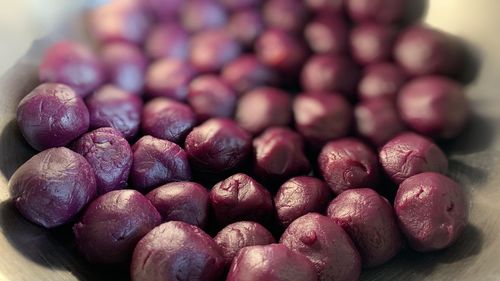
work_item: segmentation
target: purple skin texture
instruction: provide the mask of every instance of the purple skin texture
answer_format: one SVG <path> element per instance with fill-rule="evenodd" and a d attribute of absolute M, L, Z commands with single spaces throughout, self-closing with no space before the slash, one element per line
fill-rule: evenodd
<path fill-rule="evenodd" d="M 209 192 L 201 185 L 194 182 L 175 182 L 163 185 L 149 192 L 146 196 L 160 213 L 163 222 L 172 221 L 180 221 L 203 228 L 208 224 L 209 203 Z"/>
<path fill-rule="evenodd" d="M 219 1 L 207 0 L 192 0 L 190 1 L 186 1 L 181 9 L 181 21 L 184 27 L 190 32 L 194 32 L 211 29 L 217 28 L 221 27 L 225 25 L 227 20 L 227 15 L 224 7 L 220 5 Z"/>
<path fill-rule="evenodd" d="M 179 101 L 183 101 L 186 99 L 188 91 L 188 85 L 191 80 L 196 74 L 194 67 L 189 63 L 176 58 L 163 58 L 152 63 L 147 71 L 145 79 L 146 79 L 145 84 L 146 95 L 150 97 L 165 97 L 174 99 Z"/>
<path fill-rule="evenodd" d="M 137 242 L 152 229 L 161 223 L 160 215 L 148 199 L 138 192 L 134 190 L 115 190 L 99 197 L 90 203 L 79 222 L 74 225 L 73 230 L 77 246 L 80 252 L 92 263 L 111 264 L 115 264 L 128 261 Z"/>
<path fill-rule="evenodd" d="M 375 186 L 379 181 L 380 174 L 379 169 L 379 163 L 376 155 L 369 147 L 359 140 L 352 138 L 345 138 L 336 141 L 332 141 L 325 145 L 318 156 L 318 165 L 321 175 L 332 190 L 337 195 L 346 190 L 366 186 Z"/>
<path fill-rule="evenodd" d="M 347 96 L 352 96 L 354 93 L 361 74 L 359 67 L 349 58 L 345 56 L 333 55 L 315 55 L 310 57 L 304 66 L 301 75 L 301 83 L 304 90 L 311 92 L 339 92 Z"/>
<path fill-rule="evenodd" d="M 126 139 L 124 139 L 119 131 L 109 128 L 100 128 L 85 134 L 71 145 L 73 150 L 85 157 L 85 158 L 92 167 L 95 175 L 97 190 L 97 194 L 104 194 L 110 191 L 120 189 L 126 187 L 128 178 L 132 164 L 132 151 L 130 146 Z"/>
<path fill-rule="evenodd" d="M 288 32 L 300 32 L 304 25 L 306 21 L 308 16 L 308 12 L 302 1 L 290 0 L 267 0 L 269 1 L 264 1 L 262 11 L 264 21 L 268 27 L 272 28 L 276 28 Z"/>
<path fill-rule="evenodd" d="M 304 143 L 302 137 L 297 133 L 286 127 L 271 127 L 266 130 L 258 137 L 253 140 L 254 154 L 254 166 L 255 174 L 261 179 L 268 181 L 275 181 L 282 182 L 294 176 L 306 174 L 311 170 L 311 166 L 304 153 Z"/>
<path fill-rule="evenodd" d="M 101 59 L 109 81 L 111 83 L 126 91 L 141 95 L 144 84 L 144 78 L 146 69 L 148 62 L 146 58 L 138 47 L 134 45 L 126 43 L 112 43 L 110 44 L 106 44 L 101 51 Z"/>
<path fill-rule="evenodd" d="M 160 21 L 167 21 L 172 19 L 172 17 L 176 17 L 184 2 L 183 0 L 144 0 L 144 4 L 149 11 Z"/>
<path fill-rule="evenodd" d="M 369 65 L 364 69 L 364 73 L 358 85 L 358 91 L 360 99 L 365 101 L 371 99 L 386 98 L 391 100 L 395 100 L 398 94 L 400 89 L 405 83 L 407 79 L 406 75 L 400 67 L 394 64 L 385 62 L 386 63 L 381 63 Z"/>
<path fill-rule="evenodd" d="M 357 131 L 360 136 L 368 140 L 376 146 L 381 147 L 398 134 L 405 130 L 405 126 L 400 118 L 394 102 L 387 99 L 379 98 L 381 99 L 373 99 L 366 101 L 357 104 L 354 110 L 354 114 L 356 122 Z"/>
<path fill-rule="evenodd" d="M 404 0 L 346 0 L 344 4 L 351 19 L 358 23 L 369 22 L 373 22 L 382 23 L 386 24 L 395 22 L 399 20 L 403 17 L 405 2 Z"/>
<path fill-rule="evenodd" d="M 428 139 L 415 133 L 408 132 L 397 136 L 384 145 L 379 154 L 379 160 L 385 172 L 391 179 L 394 183 L 399 184 L 408 178 L 417 174 L 425 172 L 432 172 L 445 173 L 448 168 L 448 160 L 445 154 L 438 146 Z"/>
<path fill-rule="evenodd" d="M 332 280 L 339 281 L 355 281 L 359 280 L 361 269 L 361 258 L 352 241 L 343 229 L 339 226 L 331 219 L 325 216 L 315 213 L 309 213 L 297 219 L 289 225 L 281 237 L 280 242 L 293 251 L 304 255 L 313 263 L 318 275 L 318 281 L 328 281 Z"/>
<path fill-rule="evenodd" d="M 297 130 L 307 141 L 315 147 L 321 147 L 330 140 L 346 136 L 350 131 L 353 121 L 353 111 L 351 106 L 343 96 L 333 93 L 314 93 L 312 94 L 303 94 L 296 96 L 293 106 L 293 110 L 295 118 L 295 125 Z"/>
<path fill-rule="evenodd" d="M 247 221 L 239 221 L 231 224 L 220 230 L 214 238 L 215 243 L 221 248 L 227 266 L 231 265 L 233 260 L 241 249 L 249 246 L 264 245 L 272 244 L 276 242 L 273 236 L 268 230 L 258 223 Z"/>
<path fill-rule="evenodd" d="M 306 6 L 310 9 L 316 12 L 318 12 L 339 13 L 342 9 L 343 4 L 342 6 L 344 0 L 304 0 Z"/>
<path fill-rule="evenodd" d="M 214 118 L 207 121 L 193 129 L 186 139 L 185 144 L 185 148 L 190 160 L 197 170 L 205 172 L 215 172 L 219 173 L 223 171 L 229 171 L 241 165 L 247 158 L 250 154 L 251 150 L 251 137 L 246 131 L 241 128 L 233 121 L 229 119 Z"/>
<path fill-rule="evenodd" d="M 235 90 L 238 95 L 242 95 L 250 91 L 263 86 L 276 84 L 278 78 L 276 73 L 268 67 L 263 64 L 253 55 L 242 55 L 224 67 L 221 74 L 222 79 L 233 89 Z"/>
<path fill-rule="evenodd" d="M 188 134 L 196 124 L 196 115 L 189 106 L 171 99 L 159 97 L 147 102 L 144 107 L 142 115 L 141 128 L 143 133 L 160 139 L 164 139 L 178 144 L 182 144 Z"/>
<path fill-rule="evenodd" d="M 394 42 L 397 34 L 397 30 L 394 26 L 372 23 L 364 23 L 356 27 L 351 31 L 350 40 L 351 53 L 355 61 L 364 65 L 383 62 L 391 58 Z"/>
<path fill-rule="evenodd" d="M 187 32 L 178 24 L 174 22 L 170 22 L 166 23 L 161 23 L 153 27 L 149 33 L 144 46 L 145 52 L 147 56 L 153 59 L 169 58 L 173 58 L 182 60 L 187 59 L 189 46 L 188 43 L 189 38 Z"/>
<path fill-rule="evenodd" d="M 292 120 L 292 100 L 290 95 L 282 90 L 277 88 L 267 87 L 260 87 L 249 92 L 242 96 L 239 100 L 235 116 L 236 122 L 244 129 L 253 134 L 258 134 L 267 128 L 273 126 L 286 126 L 290 124 Z"/>
<path fill-rule="evenodd" d="M 227 24 L 227 28 L 229 33 L 241 44 L 246 47 L 251 47 L 256 39 L 259 35 L 265 28 L 260 11 L 257 9 L 251 8 L 240 10 L 232 13 Z"/>
<path fill-rule="evenodd" d="M 303 255 L 290 250 L 282 244 L 272 244 L 268 245 L 259 245 L 246 247 L 239 251 L 232 264 L 226 281 L 260 281 L 264 280 L 283 281 L 316 281 L 318 280 L 313 266 L 309 260 Z"/>
<path fill-rule="evenodd" d="M 237 99 L 237 95 L 229 86 L 226 82 L 216 75 L 207 74 L 198 77 L 191 81 L 188 88 L 188 92 L 187 101 L 197 116 L 198 122 L 203 122 L 211 118 L 218 117 L 232 117 L 236 106 Z"/>
<path fill-rule="evenodd" d="M 346 22 L 340 17 L 331 17 L 329 13 L 327 17 L 324 13 L 323 16 L 319 16 L 307 24 L 304 29 L 304 36 L 306 41 L 313 52 L 317 54 L 338 54 L 346 52 L 348 48 L 348 40 L 349 28 Z"/>
<path fill-rule="evenodd" d="M 53 45 L 45 51 L 39 69 L 39 77 L 40 81 L 45 82 L 60 83 L 65 84 L 73 88 L 79 96 L 84 97 L 97 88 L 105 81 L 105 74 L 102 66 L 99 61 L 97 56 L 89 49 L 85 46 L 75 42 L 67 41 L 62 41 Z"/>
<path fill-rule="evenodd" d="M 439 250 L 449 247 L 458 239 L 463 232 L 467 224 L 468 210 L 468 204 L 461 186 L 451 179 L 443 175 L 431 172 L 426 172 L 411 177 L 406 180 L 400 185 L 395 199 L 394 206 L 400 228 L 408 240 L 411 247 L 415 250 L 421 252 L 427 252 Z"/>
<path fill-rule="evenodd" d="M 313 212 L 323 213 L 333 196 L 332 192 L 324 182 L 316 178 L 308 176 L 298 176 L 290 179 L 281 185 L 274 198 L 275 207 L 279 221 L 282 225 L 286 227 L 296 219 L 308 213 Z"/>
<path fill-rule="evenodd" d="M 191 46 L 189 54 L 189 59 L 193 66 L 200 72 L 206 73 L 213 72 L 217 72 L 240 55 L 241 47 L 237 41 L 224 29 L 213 29 L 197 33 L 191 37 L 191 41 L 190 42 Z"/>
<path fill-rule="evenodd" d="M 40 151 L 48 148 L 62 146 L 66 145 L 87 131 L 89 127 L 89 112 L 83 100 L 76 94 L 74 90 L 64 84 L 45 83 L 40 85 L 33 90 L 21 100 L 17 108 L 17 123 L 26 141 L 34 148 Z"/>
<path fill-rule="evenodd" d="M 220 3 L 230 10 L 237 11 L 245 8 L 256 7 L 260 5 L 263 1 L 264 0 L 219 0 Z"/>
<path fill-rule="evenodd" d="M 210 236 L 197 227 L 183 222 L 175 221 L 160 224 L 140 240 L 135 249 L 132 257 L 131 268 L 131 281 L 167 281 L 178 280 L 201 281 L 217 281 L 222 279 L 225 263 L 220 249 Z"/>
<path fill-rule="evenodd" d="M 93 199 L 96 193 L 96 186 L 94 174 L 92 168 L 84 157 L 64 147 L 45 150 L 35 155 L 17 169 L 10 179 L 9 184 L 12 199 L 19 212 L 29 221 L 47 228 L 51 228 L 62 225 L 71 221 L 87 203 Z"/>
<path fill-rule="evenodd" d="M 377 194 L 374 190 L 366 188 L 347 190 L 335 198 L 330 204 L 328 208 L 328 215 L 333 221 L 344 229 L 351 238 L 359 251 L 360 255 L 362 259 L 363 267 L 368 268 L 375 267 L 384 264 L 395 256 L 400 250 L 402 246 L 402 239 L 392 206 L 386 199 Z"/>
<path fill-rule="evenodd" d="M 411 81 L 402 88 L 397 101 L 400 114 L 405 123 L 417 132 L 430 137 L 444 139 L 449 139 L 457 136 L 464 128 L 468 120 L 470 113 L 469 103 L 465 95 L 463 86 L 456 82 L 448 78 L 441 76 L 424 76 Z"/>
<path fill-rule="evenodd" d="M 247 175 L 242 173 L 238 173 L 216 184 L 210 191 L 210 202 L 216 221 L 219 225 L 224 226 L 234 222 L 245 220 L 260 222 L 268 222 L 272 217 L 274 209 L 271 194 L 259 183 Z"/>
<path fill-rule="evenodd" d="M 146 192 L 152 190 L 153 188 L 166 183 L 180 181 L 186 181 L 191 179 L 191 169 L 185 151 L 178 145 L 169 141 L 155 138 L 151 136 L 145 136 L 140 139 L 132 146 L 133 154 L 133 162 L 130 175 L 130 182 L 133 187 L 141 191 Z"/>
<path fill-rule="evenodd" d="M 90 119 L 90 128 L 94 129 L 102 127 L 111 127 L 117 129 L 125 138 L 129 139 L 135 136 L 139 129 L 143 104 L 141 99 L 136 95 L 125 91 L 115 86 L 109 84 L 102 87 L 87 98 L 86 103 L 89 111 Z"/>

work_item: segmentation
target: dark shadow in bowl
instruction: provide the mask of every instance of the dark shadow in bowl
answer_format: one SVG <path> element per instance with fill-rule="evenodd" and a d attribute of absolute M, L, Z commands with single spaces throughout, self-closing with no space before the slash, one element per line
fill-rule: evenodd
<path fill-rule="evenodd" d="M 4 175 L 8 180 L 16 170 L 20 166 L 35 154 L 36 152 L 25 140 L 22 135 L 17 125 L 15 120 L 12 120 L 8 123 L 7 123 L 3 130 L 0 134 L 0 170 Z"/>
<path fill-rule="evenodd" d="M 438 252 L 429 254 L 429 257 L 435 259 L 435 262 L 440 263 L 453 263 L 460 260 L 474 256 L 478 255 L 483 247 L 484 241 L 484 235 L 480 229 L 473 225 L 469 224 L 464 231 L 464 232 L 456 243 L 451 247 Z"/>
<path fill-rule="evenodd" d="M 419 21 L 423 19 L 423 18 L 426 14 L 428 10 L 429 3 L 429 0 L 405 0 L 405 8 L 403 24 L 408 25 Z"/>
<path fill-rule="evenodd" d="M 487 181 L 489 176 L 487 172 L 481 168 L 475 167 L 464 161 L 459 161 L 454 159 L 450 159 L 449 162 L 449 173 L 448 173 L 450 177 L 456 180 L 464 186 L 470 186 L 479 187 Z M 485 160 L 486 157 L 481 157 L 482 160 Z"/>
<path fill-rule="evenodd" d="M 475 80 L 478 76 L 480 72 L 482 63 L 482 59 L 481 54 L 477 47 L 473 45 L 469 42 L 464 39 L 459 37 L 455 37 L 455 39 L 460 46 L 461 50 L 460 51 L 462 55 L 461 59 L 462 59 L 462 66 L 456 78 L 465 85 L 469 84 Z"/>

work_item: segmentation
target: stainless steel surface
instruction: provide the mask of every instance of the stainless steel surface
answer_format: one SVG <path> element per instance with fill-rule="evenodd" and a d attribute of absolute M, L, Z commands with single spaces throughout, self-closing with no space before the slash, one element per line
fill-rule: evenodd
<path fill-rule="evenodd" d="M 405 251 L 385 266 L 363 272 L 362 280 L 401 280 L 410 281 L 425 280 L 454 281 L 477 280 L 488 281 L 500 279 L 500 201 L 500 92 L 500 36 L 498 36 L 500 0 L 429 0 L 425 22 L 447 31 L 463 39 L 469 50 L 469 65 L 464 77 L 468 82 L 467 93 L 473 104 L 475 115 L 467 131 L 457 140 L 444 144 L 451 160 L 451 176 L 463 184 L 469 193 L 471 203 L 470 224 L 462 238 L 451 249 L 429 254 L 421 254 Z M 37 84 L 36 71 L 38 61 L 43 50 L 54 38 L 70 36 L 74 37 L 78 21 L 73 18 L 55 16 L 62 22 L 53 25 L 55 29 L 38 40 L 39 32 L 27 35 L 33 42 L 27 54 L 11 53 L 17 61 L 13 67 L 9 65 L 14 59 L 0 61 L 1 66 L 9 69 L 0 79 L 0 255 L 0 280 L 11 281 L 36 280 L 40 281 L 107 280 L 127 280 L 127 269 L 98 267 L 86 263 L 75 251 L 69 236 L 69 228 L 48 231 L 27 222 L 14 210 L 8 199 L 7 181 L 17 167 L 34 153 L 22 139 L 13 121 L 17 102 Z M 2 44 L 15 44 L 6 39 Z"/>

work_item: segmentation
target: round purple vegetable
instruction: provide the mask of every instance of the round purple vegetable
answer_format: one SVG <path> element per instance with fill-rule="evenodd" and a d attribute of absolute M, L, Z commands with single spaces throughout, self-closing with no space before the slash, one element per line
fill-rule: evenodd
<path fill-rule="evenodd" d="M 382 98 L 386 98 L 394 101 L 400 89 L 405 83 L 407 78 L 403 70 L 396 65 L 391 63 L 380 63 L 370 65 L 365 68 L 364 73 L 358 85 L 358 92 L 361 100 L 366 100 Z"/>
<path fill-rule="evenodd" d="M 364 23 L 354 28 L 351 33 L 350 38 L 351 53 L 354 59 L 361 64 L 370 64 L 382 62 L 389 59 L 392 54 L 393 45 L 398 31 L 393 26 L 373 23 Z"/>
<path fill-rule="evenodd" d="M 308 12 L 304 5 L 302 1 L 290 0 L 267 0 L 269 1 L 264 1 L 262 11 L 264 21 L 268 27 L 272 28 L 276 28 L 284 31 L 291 32 L 300 32 L 304 25 L 306 21 L 308 16 Z"/>
<path fill-rule="evenodd" d="M 163 21 L 167 21 L 177 17 L 179 12 L 183 5 L 184 1 L 182 0 L 143 0 L 145 6 L 158 20 Z"/>
<path fill-rule="evenodd" d="M 17 123 L 24 137 L 31 146 L 40 151 L 48 148 L 62 146 L 66 145 L 87 131 L 89 127 L 89 112 L 82 99 L 76 94 L 74 90 L 64 84 L 45 83 L 40 85 L 33 90 L 21 100 L 17 108 Z"/>
<path fill-rule="evenodd" d="M 350 18 L 357 22 L 367 22 L 390 23 L 400 20 L 404 13 L 405 0 L 345 0 L 345 5 Z"/>
<path fill-rule="evenodd" d="M 227 19 L 227 15 L 225 9 L 220 5 L 219 1 L 209 0 L 191 0 L 189 1 L 184 1 L 183 6 L 181 10 L 181 21 L 184 27 L 190 32 L 194 32 L 216 28 L 221 27 L 226 24 Z"/>
<path fill-rule="evenodd" d="M 140 193 L 134 190 L 115 190 L 99 197 L 90 203 L 79 222 L 74 225 L 73 230 L 78 249 L 91 263 L 113 264 L 127 261 L 132 253 L 137 242 L 152 229 L 158 225 L 161 221 L 160 215 L 151 203 Z"/>
<path fill-rule="evenodd" d="M 394 206 L 400 228 L 408 240 L 411 247 L 416 251 L 425 252 L 440 250 L 451 246 L 460 236 L 463 232 L 467 224 L 468 206 L 464 193 L 460 185 L 451 179 L 443 175 L 431 172 L 426 172 L 411 177 L 406 180 L 400 185 L 395 199 Z"/>
<path fill-rule="evenodd" d="M 384 145 L 379 154 L 379 160 L 386 174 L 390 177 L 392 181 L 398 184 L 410 177 L 417 174 L 425 172 L 434 172 L 443 173 L 447 171 L 448 167 L 448 159 L 441 149 L 435 144 L 424 137 L 414 133 L 402 133 L 397 136 Z"/>
<path fill-rule="evenodd" d="M 377 194 L 374 190 L 367 188 L 356 189 L 348 190 L 339 195 L 331 202 L 328 208 L 328 216 L 331 218 L 347 232 L 353 241 L 359 251 L 362 260 L 363 266 L 368 268 L 378 266 L 383 264 L 394 257 L 398 253 L 402 246 L 402 240 L 391 204 L 384 198 Z"/>
<path fill-rule="evenodd" d="M 324 14 L 309 22 L 304 28 L 304 36 L 306 41 L 313 52 L 317 54 L 337 54 L 344 53 L 348 47 L 348 32 L 349 30 L 346 22 L 341 17 L 332 17 Z"/>
<path fill-rule="evenodd" d="M 189 47 L 188 42 L 188 34 L 181 26 L 174 22 L 168 22 L 159 24 L 153 27 L 149 33 L 144 45 L 145 52 L 150 58 L 154 59 L 169 58 L 182 59 L 187 59 Z"/>
<path fill-rule="evenodd" d="M 12 199 L 15 206 L 24 217 L 30 221 L 46 228 L 51 228 L 65 224 L 72 220 L 86 204 L 92 200 L 96 193 L 96 186 L 94 174 L 92 168 L 84 157 L 64 147 L 45 150 L 35 155 L 17 169 L 10 179 L 9 184 Z"/>
<path fill-rule="evenodd" d="M 251 47 L 256 39 L 264 29 L 264 25 L 260 11 L 257 9 L 251 8 L 240 10 L 232 13 L 227 24 L 227 28 L 229 33 L 242 45 L 247 47 Z"/>
<path fill-rule="evenodd" d="M 188 91 L 188 85 L 191 80 L 196 74 L 196 72 L 192 65 L 182 60 L 174 58 L 163 58 L 152 63 L 147 71 L 145 84 L 146 88 L 146 94 L 150 97 L 164 97 L 171 98 L 176 100 L 183 101 L 186 99 Z"/>
<path fill-rule="evenodd" d="M 224 67 L 221 74 L 222 79 L 235 90 L 238 95 L 241 95 L 255 89 L 263 86 L 276 84 L 278 79 L 277 74 L 268 67 L 263 64 L 253 55 L 242 55 Z"/>

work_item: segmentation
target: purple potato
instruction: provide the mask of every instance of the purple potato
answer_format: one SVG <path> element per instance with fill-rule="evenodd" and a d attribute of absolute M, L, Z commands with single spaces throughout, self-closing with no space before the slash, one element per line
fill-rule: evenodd
<path fill-rule="evenodd" d="M 180 25 L 174 22 L 168 22 L 159 24 L 153 27 L 149 33 L 144 46 L 145 52 L 147 56 L 153 59 L 170 58 L 184 60 L 188 58 L 189 45 L 188 42 L 189 39 L 188 34 Z"/>
<path fill-rule="evenodd" d="M 241 10 L 232 13 L 227 24 L 227 28 L 229 33 L 241 44 L 246 47 L 252 47 L 256 39 L 264 29 L 264 25 L 263 21 L 262 16 L 259 10 L 254 8 L 250 8 Z"/>
<path fill-rule="evenodd" d="M 387 23 L 391 23 L 402 19 L 404 12 L 405 4 L 405 0 L 346 0 L 345 3 L 346 8 L 349 15 L 354 21 L 359 22 L 368 22 Z"/>
<path fill-rule="evenodd" d="M 140 191 L 147 192 L 160 185 L 171 182 L 191 180 L 191 171 L 185 151 L 179 146 L 172 142 L 155 138 L 151 136 L 145 136 L 140 139 L 132 146 L 133 156 L 133 162 L 130 175 L 130 181 L 132 186 Z"/>
<path fill-rule="evenodd" d="M 346 22 L 341 17 L 331 17 L 329 13 L 328 15 L 319 16 L 307 24 L 304 29 L 304 36 L 306 41 L 313 52 L 317 54 L 336 54 L 345 53 L 348 48 L 348 38 L 349 28 Z"/>
<path fill-rule="evenodd" d="M 426 252 L 440 250 L 451 246 L 460 236 L 463 232 L 467 224 L 468 208 L 468 204 L 463 191 L 460 185 L 451 179 L 443 175 L 431 172 L 426 172 L 411 177 L 406 180 L 400 185 L 395 199 L 394 206 L 400 228 L 408 240 L 411 247 L 415 250 L 421 252 Z"/>
<path fill-rule="evenodd" d="M 364 65 L 378 63 L 385 61 L 391 58 L 394 42 L 397 34 L 397 30 L 394 26 L 372 23 L 366 23 L 359 25 L 352 30 L 350 37 L 350 45 L 353 58 L 359 63 Z"/>
<path fill-rule="evenodd" d="M 376 186 L 380 177 L 378 160 L 376 154 L 367 146 L 359 140 L 352 138 L 345 138 L 338 140 L 329 142 L 322 149 L 318 157 L 318 165 L 321 175 L 332 190 L 337 195 L 349 189 L 371 186 Z"/>
<path fill-rule="evenodd" d="M 227 8 L 236 12 L 239 10 L 246 8 L 256 7 L 260 5 L 263 1 L 261 0 L 220 0 L 219 2 Z"/>
<path fill-rule="evenodd" d="M 400 250 L 403 244 L 392 206 L 386 199 L 377 194 L 374 190 L 367 188 L 355 189 L 345 191 L 333 200 L 328 207 L 328 216 L 344 229 L 351 238 L 359 251 L 362 261 L 364 267 L 369 268 L 381 265 L 393 258 Z"/>
<path fill-rule="evenodd" d="M 308 213 L 313 212 L 323 213 L 333 196 L 332 192 L 324 182 L 316 178 L 307 176 L 298 176 L 290 179 L 281 185 L 274 198 L 275 207 L 279 221 L 282 225 L 286 227 L 296 219 Z"/>
<path fill-rule="evenodd" d="M 379 63 L 370 65 L 365 68 L 364 73 L 358 85 L 358 92 L 361 100 L 366 100 L 382 98 L 386 98 L 391 100 L 395 100 L 402 86 L 403 86 L 407 79 L 406 75 L 402 69 L 396 65 L 391 63 Z"/>
<path fill-rule="evenodd" d="M 436 144 L 422 136 L 409 132 L 398 135 L 384 145 L 379 154 L 379 160 L 386 174 L 397 184 L 414 175 L 425 172 L 432 172 L 445 173 L 448 168 L 448 160 L 445 154 Z"/>
<path fill-rule="evenodd" d="M 164 97 L 171 98 L 176 100 L 183 101 L 186 99 L 188 91 L 188 85 L 196 74 L 194 67 L 189 63 L 176 58 L 163 58 L 152 63 L 147 71 L 145 84 L 146 88 L 146 94 L 150 97 Z"/>
<path fill-rule="evenodd" d="M 153 205 L 159 212 L 163 222 L 174 221 L 180 221 L 203 228 L 208 224 L 209 203 L 209 193 L 204 187 L 197 183 L 191 182 L 174 182 L 156 188 L 146 195 Z"/>
<path fill-rule="evenodd" d="M 152 229 L 161 223 L 160 215 L 151 203 L 140 193 L 134 190 L 116 190 L 105 194 L 92 201 L 86 209 L 80 221 L 73 226 L 73 230 L 78 249 L 91 263 L 114 264 L 128 261 L 138 241 Z"/>
<path fill-rule="evenodd" d="M 72 147 L 74 151 L 84 156 L 93 169 L 95 176 L 97 190 L 97 194 L 101 195 L 114 190 L 121 189 L 127 186 L 127 182 L 132 164 L 132 150 L 127 140 L 123 138 L 120 132 L 115 129 L 109 128 L 100 128 L 85 134 L 73 143 Z"/>
<path fill-rule="evenodd" d="M 361 258 L 352 241 L 342 228 L 336 224 L 328 217 L 315 213 L 309 213 L 297 219 L 290 224 L 281 237 L 280 242 L 293 251 L 304 255 L 313 263 L 318 275 L 318 281 L 328 281 L 332 280 L 339 281 L 354 281 L 359 280 L 361 269 Z"/>
<path fill-rule="evenodd" d="M 140 240 L 135 249 L 132 257 L 131 268 L 131 281 L 167 281 L 178 280 L 201 281 L 216 281 L 221 280 L 224 270 L 224 259 L 219 248 L 215 243 L 210 236 L 197 227 L 183 222 L 175 221 L 160 224 Z"/>
<path fill-rule="evenodd" d="M 158 20 L 163 21 L 168 21 L 172 19 L 172 18 L 176 18 L 183 5 L 184 1 L 182 0 L 144 0 L 144 4 L 148 11 L 154 15 Z"/>
<path fill-rule="evenodd" d="M 96 54 L 85 46 L 75 42 L 67 41 L 62 41 L 53 45 L 44 52 L 39 68 L 39 79 L 43 82 L 61 83 L 70 86 L 79 96 L 84 97 L 104 83 L 105 79 L 105 74 L 102 66 Z"/>
<path fill-rule="evenodd" d="M 318 280 L 316 273 L 312 264 L 304 255 L 294 252 L 290 250 L 282 244 L 272 244 L 268 245 L 263 245 L 249 246 L 242 249 L 233 260 L 227 279 L 227 281 L 260 281 L 264 280 L 283 281 L 314 281 Z"/>
<path fill-rule="evenodd" d="M 267 0 L 269 1 L 264 1 L 262 11 L 264 21 L 267 26 L 271 28 L 276 28 L 288 32 L 295 32 L 297 33 L 301 31 L 308 17 L 308 12 L 302 1 L 290 0 Z"/>
<path fill-rule="evenodd" d="M 53 228 L 69 222 L 80 212 L 85 205 L 93 199 L 96 194 L 96 184 L 93 170 L 84 157 L 64 147 L 46 149 L 35 155 L 17 169 L 8 182 L 9 187 L 14 205 L 23 216 L 30 221 L 46 228 Z"/>
<path fill-rule="evenodd" d="M 17 108 L 17 123 L 26 141 L 34 148 L 40 151 L 52 147 L 65 146 L 88 130 L 89 126 L 89 112 L 84 102 L 75 92 L 72 88 L 62 84 L 49 83 L 45 83 L 40 85 L 33 90 L 21 100 Z"/>
<path fill-rule="evenodd" d="M 453 80 L 440 76 L 426 76 L 412 80 L 402 88 L 398 97 L 398 106 L 400 114 L 404 122 L 417 132 L 435 138 L 447 139 L 455 137 L 463 130 L 468 120 L 470 113 L 469 104 L 464 92 L 463 86 Z"/>
<path fill-rule="evenodd" d="M 262 185 L 246 174 L 238 173 L 214 185 L 210 192 L 210 204 L 213 210 L 214 216 L 217 223 L 222 226 L 235 222 L 245 220 L 260 222 L 268 222 L 272 217 L 274 209 L 271 194 Z"/>
<path fill-rule="evenodd" d="M 210 0 L 192 0 L 188 1 L 185 1 L 181 10 L 181 21 L 184 27 L 190 32 L 194 32 L 216 28 L 221 27 L 225 25 L 227 21 L 227 15 L 225 10 L 223 6 L 218 1 Z"/>
<path fill-rule="evenodd" d="M 344 0 L 304 0 L 305 4 L 307 7 L 315 12 L 323 12 L 332 14 L 339 13 L 341 12 L 343 5 Z"/>
<path fill-rule="evenodd" d="M 143 105 L 142 101 L 138 96 L 109 84 L 102 87 L 87 98 L 86 103 L 89 111 L 90 119 L 90 128 L 94 129 L 102 127 L 111 127 L 117 129 L 125 138 L 129 139 L 135 136 L 139 129 L 142 109 Z"/>
<path fill-rule="evenodd" d="M 290 124 L 292 120 L 292 100 L 290 95 L 278 88 L 264 87 L 259 87 L 247 93 L 239 100 L 235 116 L 236 120 L 241 127 L 253 134 L 258 134 L 267 128 L 274 126 L 285 126 Z"/>
<path fill-rule="evenodd" d="M 182 144 L 188 134 L 196 124 L 196 116 L 190 107 L 182 103 L 166 98 L 158 97 L 146 103 L 144 107 L 142 116 L 141 127 L 143 133 L 160 139 L 164 139 L 178 144 Z"/>
<path fill-rule="evenodd" d="M 224 67 L 221 74 L 222 79 L 233 89 L 235 90 L 238 95 L 242 95 L 257 88 L 267 85 L 272 85 L 276 84 L 278 77 L 276 73 L 268 67 L 260 62 L 254 55 L 242 55 Z"/>

